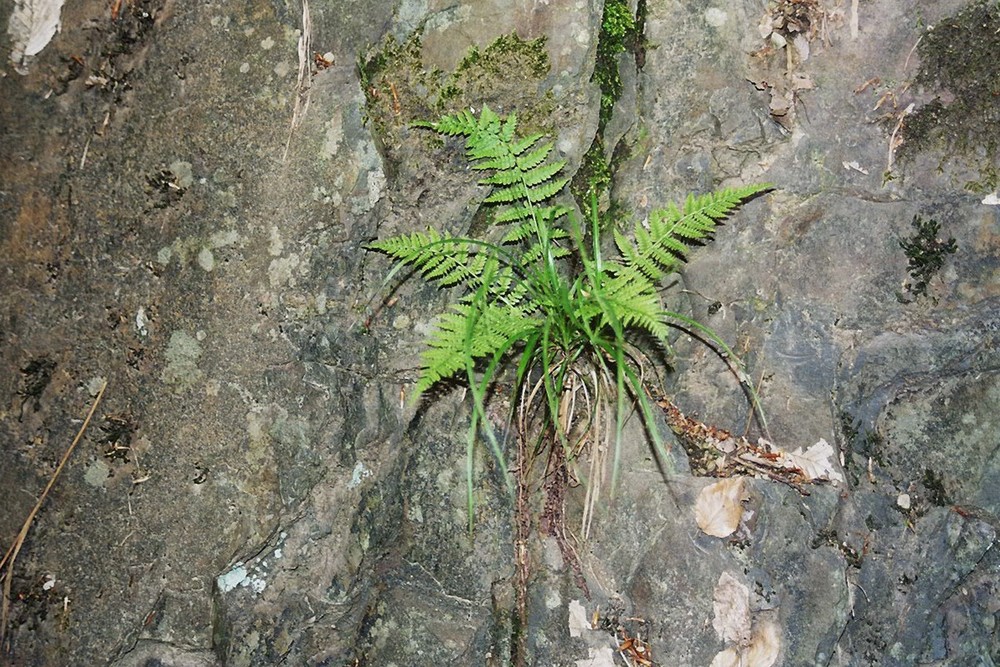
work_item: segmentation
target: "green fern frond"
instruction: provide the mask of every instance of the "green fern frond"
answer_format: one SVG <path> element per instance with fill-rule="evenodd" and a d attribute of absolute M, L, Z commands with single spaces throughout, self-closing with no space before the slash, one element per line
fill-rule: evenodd
<path fill-rule="evenodd" d="M 418 127 L 424 127 L 449 136 L 467 136 L 476 132 L 480 124 L 480 119 L 468 110 L 463 110 L 457 114 L 441 116 L 441 119 L 435 122 L 423 121 L 417 121 L 413 122 L 413 126 Z"/>
<path fill-rule="evenodd" d="M 422 122 L 415 124 L 451 136 L 466 136 L 466 155 L 473 170 L 494 172 L 479 182 L 483 185 L 496 186 L 483 203 L 500 205 L 495 217 L 497 224 L 528 219 L 534 215 L 531 207 L 542 204 L 563 190 L 570 180 L 554 178 L 565 168 L 565 160 L 547 161 L 553 149 L 553 143 L 542 143 L 543 134 L 537 133 L 515 141 L 517 118 L 513 113 L 502 119 L 487 106 L 478 117 L 468 111 L 445 116 L 435 123 Z"/>
<path fill-rule="evenodd" d="M 544 162 L 549 156 L 553 147 L 553 143 L 547 143 L 539 145 L 526 154 L 523 154 L 543 137 L 539 134 L 534 136 L 532 143 L 524 145 L 520 144 L 511 147 L 512 154 L 516 156 L 516 162 L 519 169 L 527 171 L 535 168 Z"/>
<path fill-rule="evenodd" d="M 521 339 L 538 326 L 538 320 L 525 312 L 524 308 L 504 303 L 490 302 L 471 302 L 465 299 L 441 316 L 428 340 L 428 346 L 421 358 L 422 370 L 415 388 L 416 394 L 421 394 L 439 381 L 452 377 L 465 369 L 468 359 L 488 359 L 498 350 L 508 347 L 512 341 Z"/>
<path fill-rule="evenodd" d="M 547 246 L 540 243 L 535 243 L 530 246 L 520 255 L 519 260 L 520 265 L 525 266 L 530 266 L 540 261 L 547 253 L 554 259 L 558 259 L 569 256 L 571 252 L 569 249 L 558 246 Z M 560 238 L 565 237 L 563 234 Z"/>
<path fill-rule="evenodd" d="M 755 185 L 686 198 L 683 203 L 655 210 L 629 234 L 613 232 L 618 255 L 604 258 L 596 196 L 591 203 L 591 227 L 585 230 L 568 207 L 553 202 L 566 186 L 565 161 L 553 158 L 554 145 L 538 133 L 518 139 L 516 115 L 501 117 L 485 106 L 479 115 L 466 110 L 433 122 L 414 123 L 448 136 L 465 137 L 465 153 L 471 168 L 481 174 L 480 184 L 492 188 L 483 203 L 491 206 L 492 224 L 506 226 L 499 243 L 463 238 L 432 230 L 407 234 L 373 243 L 368 248 L 384 252 L 399 262 L 386 278 L 388 282 L 401 266 L 412 266 L 427 281 L 464 290 L 457 303 L 438 318 L 422 356 L 415 393 L 417 397 L 437 383 L 461 374 L 471 392 L 473 407 L 467 451 L 467 480 L 471 523 L 473 452 L 481 432 L 500 461 L 504 455 L 486 415 L 486 399 L 510 356 L 516 357 L 512 405 L 527 399 L 538 409 L 540 431 L 550 438 L 549 446 L 568 447 L 574 408 L 566 414 L 567 377 L 594 378 L 592 400 L 614 411 L 615 433 L 614 468 L 617 472 L 622 430 L 631 400 L 637 404 L 659 456 L 665 456 L 635 354 L 633 333 L 645 332 L 668 347 L 668 333 L 677 326 L 694 331 L 731 359 L 734 353 L 714 332 L 685 315 L 664 311 L 658 288 L 659 281 L 682 262 L 691 244 L 710 237 L 716 228 L 741 202 L 771 186 Z M 540 389 L 521 393 L 532 377 L 540 377 Z"/>
<path fill-rule="evenodd" d="M 669 332 L 669 326 L 664 322 L 663 309 L 653 283 L 641 277 L 626 275 L 610 279 L 604 288 L 603 297 L 625 329 L 639 329 L 644 330 L 659 340 L 665 341 Z"/>
<path fill-rule="evenodd" d="M 501 244 L 509 244 L 523 241 L 531 237 L 534 233 L 532 221 L 528 220 L 527 222 L 522 222 L 509 230 L 501 240 Z M 502 224 L 495 219 L 494 219 L 494 224 Z M 524 216 L 516 219 L 521 220 L 528 216 Z M 502 222 L 510 222 L 506 220 Z"/>
<path fill-rule="evenodd" d="M 682 210 L 673 204 L 664 209 L 653 211 L 648 217 L 648 230 L 641 222 L 636 224 L 633 242 L 620 232 L 615 234 L 616 243 L 626 266 L 637 271 L 655 282 L 671 271 L 684 259 L 686 250 L 690 243 L 710 236 L 716 226 L 726 218 L 746 199 L 770 188 L 770 184 L 757 184 L 740 188 L 731 188 L 699 196 L 688 195 Z"/>
<path fill-rule="evenodd" d="M 487 250 L 490 246 L 484 242 L 454 236 L 430 229 L 425 232 L 414 232 L 371 243 L 366 247 L 383 252 L 404 264 L 412 266 L 419 271 L 425 280 L 447 287 L 461 284 L 478 285 L 482 279 L 485 262 L 490 258 L 496 259 L 496 252 Z"/>

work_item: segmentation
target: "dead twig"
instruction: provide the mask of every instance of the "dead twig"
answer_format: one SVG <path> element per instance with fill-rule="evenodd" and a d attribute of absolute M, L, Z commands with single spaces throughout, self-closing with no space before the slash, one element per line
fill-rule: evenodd
<path fill-rule="evenodd" d="M 87 428 L 101 400 L 107 385 L 106 380 L 98 392 L 84 421 L 77 434 L 63 456 L 34 507 L 26 519 L 18 535 L 0 562 L 0 570 L 7 566 L 3 587 L 2 602 L 0 606 L 0 644 L 4 640 L 7 627 L 10 603 L 10 595 L 14 564 L 34 520 L 48 494 Z"/>
<path fill-rule="evenodd" d="M 902 136 L 899 134 L 902 127 L 907 116 L 912 113 L 915 107 L 915 103 L 911 103 L 899 114 L 897 122 L 890 136 L 888 151 L 888 157 L 886 171 L 887 174 L 891 173 L 894 163 L 895 151 L 903 142 Z"/>
<path fill-rule="evenodd" d="M 302 0 L 302 29 L 298 43 L 298 52 L 299 66 L 296 87 L 296 94 L 292 117 L 284 151 L 281 162 L 286 162 L 290 148 L 291 141 L 295 130 L 301 122 L 309 106 L 310 96 L 309 78 L 311 63 L 310 57 L 312 33 L 311 16 L 308 0 Z"/>

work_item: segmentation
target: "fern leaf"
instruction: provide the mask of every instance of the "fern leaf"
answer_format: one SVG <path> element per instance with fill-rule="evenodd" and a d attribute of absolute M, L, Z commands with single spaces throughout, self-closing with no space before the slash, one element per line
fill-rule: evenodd
<path fill-rule="evenodd" d="M 466 360 L 470 357 L 474 359 L 485 359 L 511 342 L 522 338 L 538 324 L 533 318 L 525 314 L 521 308 L 507 304 L 463 301 L 453 307 L 440 318 L 428 342 L 428 347 L 422 356 L 422 369 L 415 388 L 417 393 L 422 393 L 441 380 L 452 377 L 466 368 Z"/>
<path fill-rule="evenodd" d="M 739 188 L 731 188 L 699 196 L 688 196 L 682 209 L 673 204 L 652 212 L 648 218 L 649 230 L 645 229 L 640 222 L 635 225 L 634 243 L 619 233 L 615 233 L 615 240 L 626 266 L 655 281 L 673 269 L 678 262 L 683 261 L 686 248 L 691 242 L 708 237 L 716 227 L 746 199 L 772 187 L 768 184 L 758 184 Z"/>
<path fill-rule="evenodd" d="M 534 167 L 530 169 L 526 169 L 518 165 L 521 170 L 523 180 L 526 186 L 532 188 L 551 181 L 552 177 L 559 173 L 565 165 L 565 161 L 556 161 Z M 561 188 L 554 191 L 558 192 Z"/>
<path fill-rule="evenodd" d="M 484 160 L 473 165 L 472 168 L 476 170 L 499 170 L 505 174 L 516 166 L 516 160 L 514 155 L 509 153 L 492 154 L 484 157 Z"/>
<path fill-rule="evenodd" d="M 533 203 L 543 202 L 553 197 L 562 191 L 569 182 L 569 178 L 563 178 L 545 182 L 530 188 L 528 195 L 530 199 Z"/>
<path fill-rule="evenodd" d="M 534 133 L 536 134 L 529 135 L 513 143 L 510 146 L 511 153 L 517 156 L 521 156 L 526 151 L 536 144 L 541 139 L 546 135 L 539 133 Z M 539 148 L 545 148 L 545 157 L 552 146 L 551 143 L 543 146 Z"/>
<path fill-rule="evenodd" d="M 401 262 L 417 269 L 425 279 L 446 287 L 464 283 L 470 286 L 480 285 L 486 260 L 493 257 L 492 253 L 483 252 L 481 244 L 473 240 L 455 237 L 432 229 L 425 232 L 415 232 L 408 235 L 402 235 L 369 244 L 369 248 L 383 252 Z"/>
<path fill-rule="evenodd" d="M 425 127 L 448 136 L 456 136 L 460 135 L 467 136 L 475 132 L 479 125 L 479 119 L 473 114 L 467 110 L 465 110 L 453 115 L 446 115 L 436 122 L 418 121 L 414 122 L 412 126 L 421 127 Z"/>
<path fill-rule="evenodd" d="M 485 203 L 512 203 L 526 200 L 527 196 L 527 190 L 523 184 L 519 181 L 510 185 L 496 189 L 487 197 L 484 200 Z"/>
<path fill-rule="evenodd" d="M 608 281 L 604 288 L 604 297 L 624 328 L 641 328 L 660 340 L 665 340 L 670 328 L 663 321 L 661 315 L 663 311 L 658 294 L 653 283 L 643 277 L 625 273 Z"/>
<path fill-rule="evenodd" d="M 501 244 L 509 244 L 525 240 L 534 234 L 534 226 L 530 220 L 527 222 L 523 222 L 508 231 L 501 241 Z M 522 219 L 528 217 L 531 211 L 527 209 L 522 209 L 528 214 L 517 218 Z M 498 224 L 500 220 L 493 220 Z"/>
<path fill-rule="evenodd" d="M 548 157 L 554 144 L 548 143 L 539 146 L 526 155 L 522 155 L 523 151 L 516 150 L 516 147 L 512 147 L 512 154 L 517 156 L 516 161 L 517 167 L 523 171 L 528 171 L 535 168 L 544 162 Z"/>
<path fill-rule="evenodd" d="M 480 185 L 497 185 L 508 186 L 522 181 L 523 176 L 517 169 L 507 169 L 502 171 L 498 171 L 486 178 L 479 181 Z M 511 162 L 514 162 L 512 157 Z"/>
<path fill-rule="evenodd" d="M 508 146 L 513 142 L 517 124 L 516 113 L 512 111 L 502 123 L 500 133 L 501 140 Z"/>
<path fill-rule="evenodd" d="M 528 206 L 515 205 L 506 207 L 496 213 L 493 220 L 494 224 L 498 225 L 527 220 L 531 220 L 534 214 L 534 209 Z M 528 231 L 533 231 L 530 227 Z"/>

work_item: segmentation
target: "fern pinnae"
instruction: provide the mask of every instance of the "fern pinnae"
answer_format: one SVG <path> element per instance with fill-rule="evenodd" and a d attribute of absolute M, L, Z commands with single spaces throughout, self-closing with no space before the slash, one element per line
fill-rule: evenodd
<path fill-rule="evenodd" d="M 523 148 L 519 146 L 512 147 L 512 154 L 516 156 L 516 164 L 519 169 L 523 171 L 531 170 L 542 164 L 549 156 L 554 146 L 551 142 L 547 143 L 542 143 L 536 146 L 529 152 L 524 153 L 541 139 L 543 135 L 537 134 L 531 144 L 525 144 Z"/>
<path fill-rule="evenodd" d="M 466 110 L 431 123 L 414 123 L 448 136 L 463 136 L 466 160 L 490 191 L 482 202 L 491 208 L 492 224 L 505 227 L 494 243 L 429 231 L 406 235 L 370 245 L 398 260 L 390 276 L 405 264 L 414 267 L 424 279 L 445 287 L 464 287 L 464 295 L 437 320 L 422 357 L 416 395 L 442 380 L 463 375 L 472 394 L 473 411 L 466 454 L 470 530 L 473 517 L 473 455 L 477 437 L 484 435 L 496 460 L 503 465 L 503 450 L 486 415 L 485 402 L 505 359 L 514 356 L 514 399 L 523 427 L 539 417 L 542 428 L 534 432 L 535 445 L 564 447 L 567 461 L 579 454 L 578 443 L 569 443 L 569 429 L 585 417 L 584 429 L 600 428 L 602 410 L 615 413 L 612 488 L 617 484 L 624 424 L 629 411 L 638 408 L 661 462 L 668 463 L 642 376 L 642 361 L 630 349 L 651 335 L 668 351 L 671 326 L 692 331 L 737 367 L 739 362 L 718 335 L 689 318 L 663 309 L 657 284 L 680 264 L 691 244 L 709 238 L 717 226 L 744 200 L 770 186 L 749 186 L 696 196 L 654 211 L 629 234 L 613 233 L 618 253 L 605 259 L 601 253 L 601 233 L 596 202 L 592 202 L 590 219 L 593 248 L 589 255 L 587 235 L 567 207 L 554 202 L 566 186 L 565 161 L 553 158 L 554 146 L 539 133 L 516 139 L 517 118 L 513 113 L 502 118 L 485 106 L 479 115 Z M 586 398 L 601 405 L 578 409 L 575 403 L 584 377 Z M 741 367 L 736 372 L 744 385 L 748 381 Z"/>
<path fill-rule="evenodd" d="M 636 226 L 634 243 L 618 232 L 615 236 L 616 242 L 627 263 L 655 281 L 682 259 L 690 242 L 707 238 L 722 221 L 727 217 L 745 200 L 772 187 L 769 183 L 732 188 L 699 196 L 689 195 L 681 209 L 674 204 L 650 213 L 648 230 L 640 224 Z"/>

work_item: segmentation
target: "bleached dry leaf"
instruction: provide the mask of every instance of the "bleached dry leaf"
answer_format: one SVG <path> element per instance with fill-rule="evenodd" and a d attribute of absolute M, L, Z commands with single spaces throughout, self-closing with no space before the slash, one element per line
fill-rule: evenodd
<path fill-rule="evenodd" d="M 758 24 L 758 32 L 761 38 L 767 40 L 773 31 L 773 20 L 769 12 L 766 12 L 761 18 Z"/>
<path fill-rule="evenodd" d="M 1000 205 L 1000 197 L 998 197 L 999 192 L 995 192 L 988 195 L 983 199 L 981 203 L 985 205 Z"/>
<path fill-rule="evenodd" d="M 732 648 L 728 648 L 716 655 L 711 664 L 710 667 L 742 667 L 740 663 L 740 657 L 736 650 Z"/>
<path fill-rule="evenodd" d="M 568 621 L 570 636 L 575 637 L 581 636 L 585 630 L 590 630 L 591 628 L 584 605 L 577 600 L 570 600 L 568 607 Z"/>
<path fill-rule="evenodd" d="M 777 660 L 780 652 L 780 633 L 777 625 L 767 619 L 758 623 L 754 629 L 751 645 L 745 654 L 743 665 L 747 667 L 772 667 Z"/>
<path fill-rule="evenodd" d="M 860 166 L 860 163 L 856 161 L 843 161 L 842 164 L 845 169 L 852 170 L 859 172 L 865 175 L 869 174 L 868 170 Z"/>
<path fill-rule="evenodd" d="M 809 59 L 810 52 L 809 39 L 805 34 L 799 33 L 793 39 L 793 43 L 799 58 L 799 62 L 804 62 Z"/>
<path fill-rule="evenodd" d="M 60 28 L 60 13 L 64 0 L 18 0 L 9 18 L 8 31 L 12 44 L 10 59 L 19 74 L 26 74 L 28 60 L 42 51 Z"/>
<path fill-rule="evenodd" d="M 592 648 L 589 649 L 589 654 L 588 658 L 575 661 L 576 667 L 615 667 L 614 654 L 610 647 L 603 647 L 598 649 Z"/>
<path fill-rule="evenodd" d="M 739 477 L 723 479 L 702 489 L 696 502 L 695 509 L 695 518 L 700 529 L 707 534 L 718 537 L 726 537 L 734 533 L 739 525 L 743 510 L 741 502 L 743 495 L 743 478 Z"/>
<path fill-rule="evenodd" d="M 748 587 L 728 572 L 722 572 L 713 593 L 713 608 L 714 612 L 713 627 L 721 639 L 726 642 L 732 642 L 744 647 L 749 643 L 751 636 L 751 625 L 750 592 Z"/>
<path fill-rule="evenodd" d="M 769 106 L 769 112 L 774 116 L 781 117 L 787 115 L 792 106 L 792 102 L 790 96 L 779 94 L 776 89 L 772 89 L 771 98 Z"/>
<path fill-rule="evenodd" d="M 791 77 L 791 87 L 793 91 L 806 90 L 810 90 L 814 88 L 815 84 L 809 76 L 801 73 L 794 73 Z"/>
<path fill-rule="evenodd" d="M 789 462 L 803 471 L 809 480 L 824 479 L 832 481 L 844 482 L 843 476 L 837 470 L 833 464 L 837 457 L 832 446 L 825 439 L 821 439 L 803 452 L 801 447 L 792 452 L 783 453 Z"/>

